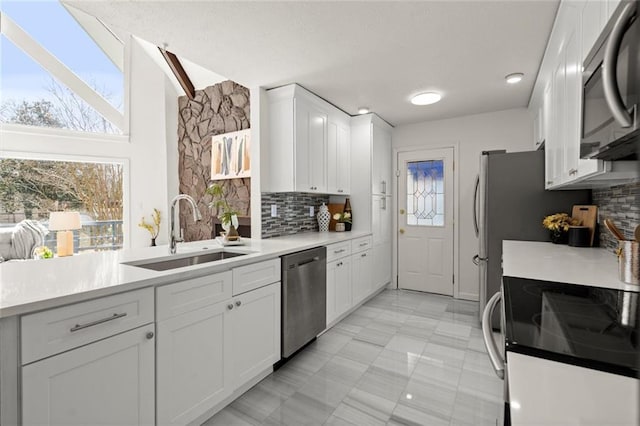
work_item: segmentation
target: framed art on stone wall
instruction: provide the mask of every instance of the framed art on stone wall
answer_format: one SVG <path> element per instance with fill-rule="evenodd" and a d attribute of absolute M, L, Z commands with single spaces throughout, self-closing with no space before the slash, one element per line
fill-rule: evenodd
<path fill-rule="evenodd" d="M 243 178 L 250 178 L 250 129 L 249 129 L 212 136 L 212 145 L 211 180 Z"/>

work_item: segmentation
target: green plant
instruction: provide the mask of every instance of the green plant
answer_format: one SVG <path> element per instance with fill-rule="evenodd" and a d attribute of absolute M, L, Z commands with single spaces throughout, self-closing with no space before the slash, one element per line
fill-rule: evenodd
<path fill-rule="evenodd" d="M 215 197 L 209 206 L 214 207 L 218 210 L 218 219 L 224 224 L 233 224 L 234 227 L 237 227 L 237 218 L 238 212 L 232 208 L 228 202 L 222 184 L 216 183 L 207 188 L 206 193 Z M 234 215 L 236 218 L 234 221 Z"/>
<path fill-rule="evenodd" d="M 332 218 L 338 222 L 345 223 L 351 223 L 351 213 L 349 212 L 344 212 L 340 213 L 335 213 Z"/>
<path fill-rule="evenodd" d="M 138 226 L 143 228 L 147 230 L 151 235 L 152 240 L 157 237 L 160 229 L 161 218 L 161 214 L 159 210 L 154 208 L 154 212 L 152 216 L 153 224 L 148 224 L 145 220 L 143 216 Z"/>

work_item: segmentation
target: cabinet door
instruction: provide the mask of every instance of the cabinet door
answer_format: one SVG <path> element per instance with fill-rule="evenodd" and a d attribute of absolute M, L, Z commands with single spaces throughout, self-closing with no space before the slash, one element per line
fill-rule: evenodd
<path fill-rule="evenodd" d="M 157 424 L 187 424 L 231 395 L 233 388 L 233 372 L 231 352 L 231 324 L 229 302 L 225 301 L 189 312 L 158 323 L 157 352 Z"/>
<path fill-rule="evenodd" d="M 353 305 L 358 304 L 370 294 L 372 290 L 372 260 L 371 249 L 351 256 L 352 264 L 352 272 L 351 276 L 352 286 L 352 295 Z"/>
<path fill-rule="evenodd" d="M 373 285 L 372 292 L 391 282 L 391 271 L 392 267 L 391 262 L 391 242 L 387 242 L 373 247 L 373 265 L 374 269 L 373 278 Z"/>
<path fill-rule="evenodd" d="M 562 171 L 563 181 L 573 180 L 578 172 L 578 168 L 580 141 L 582 90 L 581 53 L 579 41 L 579 14 L 576 6 L 572 7 L 567 6 L 567 23 L 563 49 L 564 68 L 565 100 L 563 104 L 564 110 L 564 138 L 564 166 Z"/>
<path fill-rule="evenodd" d="M 27 425 L 154 425 L 154 325 L 150 324 L 22 367 L 22 424 Z"/>
<path fill-rule="evenodd" d="M 281 286 L 278 282 L 233 298 L 232 321 L 232 347 L 235 387 L 239 387 L 280 360 L 281 343 Z"/>
<path fill-rule="evenodd" d="M 296 170 L 295 175 L 296 179 L 295 186 L 297 191 L 306 192 L 326 192 L 327 188 L 326 175 L 327 120 L 327 113 L 303 98 L 295 98 L 295 152 Z"/>
<path fill-rule="evenodd" d="M 391 134 L 387 131 L 373 124 L 373 138 L 372 142 L 373 146 L 372 171 L 372 194 L 384 194 L 388 195 L 392 194 L 391 169 Z"/>
<path fill-rule="evenodd" d="M 593 47 L 598 37 L 606 24 L 607 14 L 607 2 L 599 0 L 585 0 L 583 6 L 581 13 L 581 42 L 582 46 L 581 51 L 581 62 L 582 64 Z"/>
<path fill-rule="evenodd" d="M 391 197 L 379 195 L 374 195 L 372 198 L 372 222 L 373 246 L 389 242 L 391 241 L 391 225 L 392 220 L 391 215 Z"/>
<path fill-rule="evenodd" d="M 350 141 L 350 129 L 348 125 L 335 121 L 330 121 L 328 125 L 327 172 L 328 192 L 334 194 L 350 194 L 350 170 L 351 166 L 350 155 L 351 150 Z"/>
<path fill-rule="evenodd" d="M 345 257 L 327 264 L 327 325 L 331 324 L 338 317 L 352 307 L 352 294 L 351 271 L 351 261 L 349 257 Z"/>

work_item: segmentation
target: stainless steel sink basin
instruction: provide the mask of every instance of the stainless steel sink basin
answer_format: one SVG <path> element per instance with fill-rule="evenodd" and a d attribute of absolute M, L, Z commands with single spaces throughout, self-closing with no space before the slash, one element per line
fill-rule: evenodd
<path fill-rule="evenodd" d="M 161 259 L 151 259 L 128 262 L 124 262 L 123 264 L 140 267 L 157 271 L 162 271 L 205 263 L 213 262 L 245 255 L 248 253 L 240 253 L 234 252 L 220 251 L 216 252 L 201 254 L 197 254 L 189 256 L 165 258 Z"/>

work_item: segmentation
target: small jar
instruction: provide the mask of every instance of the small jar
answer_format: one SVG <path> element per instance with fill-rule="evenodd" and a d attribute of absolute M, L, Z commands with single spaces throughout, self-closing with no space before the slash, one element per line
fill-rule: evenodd
<path fill-rule="evenodd" d="M 345 230 L 345 223 L 343 222 L 337 222 L 335 227 L 335 231 L 338 232 L 344 232 Z"/>

